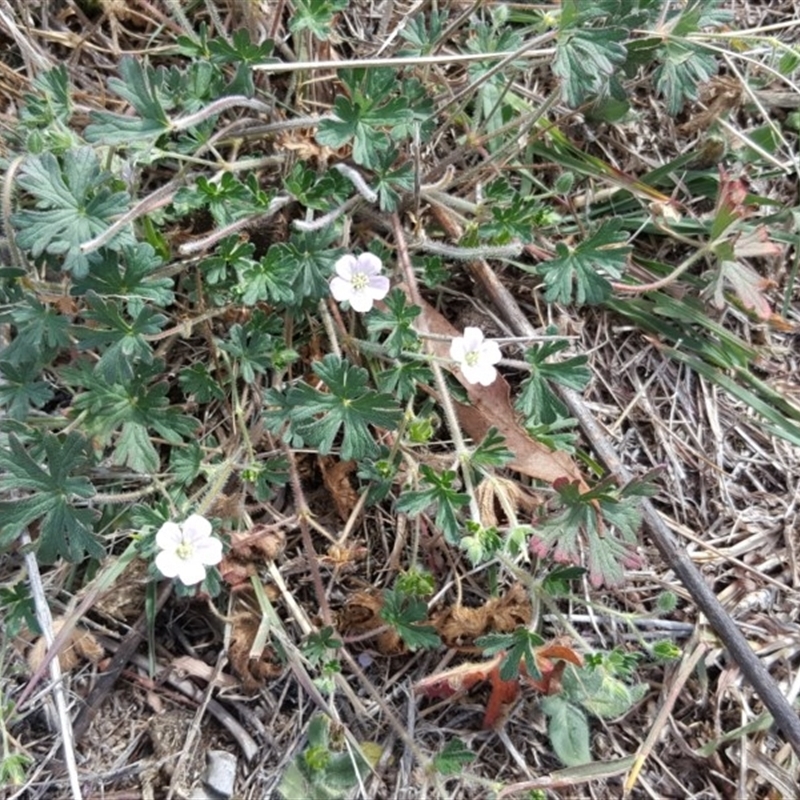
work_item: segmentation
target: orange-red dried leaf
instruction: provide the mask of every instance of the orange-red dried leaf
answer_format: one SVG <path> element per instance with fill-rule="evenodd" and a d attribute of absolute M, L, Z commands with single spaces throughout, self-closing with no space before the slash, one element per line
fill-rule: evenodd
<path fill-rule="evenodd" d="M 500 677 L 500 668 L 497 664 L 490 673 L 491 691 L 483 721 L 483 729 L 495 729 L 503 719 L 508 708 L 516 699 L 519 693 L 519 679 L 514 679 L 507 682 Z"/>
<path fill-rule="evenodd" d="M 443 699 L 451 697 L 458 693 L 465 692 L 489 678 L 493 670 L 496 670 L 503 656 L 500 654 L 491 660 L 482 662 L 467 662 L 456 667 L 432 675 L 417 682 L 414 686 L 414 692 L 430 698 Z"/>

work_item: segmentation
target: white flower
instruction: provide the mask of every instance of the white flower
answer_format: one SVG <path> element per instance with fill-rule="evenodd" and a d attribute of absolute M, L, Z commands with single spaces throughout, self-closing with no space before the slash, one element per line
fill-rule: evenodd
<path fill-rule="evenodd" d="M 165 577 L 170 578 L 178 577 L 184 585 L 190 586 L 202 582 L 206 575 L 206 565 L 216 565 L 222 560 L 222 544 L 220 540 L 212 536 L 212 527 L 210 522 L 200 515 L 192 514 L 180 525 L 173 522 L 165 522 L 156 534 L 156 543 L 160 550 L 155 559 L 156 566 Z"/>
<path fill-rule="evenodd" d="M 494 366 L 502 357 L 499 345 L 494 340 L 485 340 L 484 335 L 480 328 L 467 326 L 464 330 L 464 336 L 454 338 L 451 344 L 450 351 L 451 358 L 458 362 L 462 373 L 468 383 L 479 383 L 484 386 L 489 386 L 497 378 L 497 371 Z"/>
<path fill-rule="evenodd" d="M 390 286 L 389 278 L 381 275 L 382 261 L 372 253 L 366 252 L 357 257 L 347 254 L 337 260 L 334 267 L 337 274 L 330 282 L 331 293 L 337 302 L 349 301 L 352 308 L 358 312 L 367 312 L 372 308 L 374 301 L 383 299 L 388 293 Z"/>

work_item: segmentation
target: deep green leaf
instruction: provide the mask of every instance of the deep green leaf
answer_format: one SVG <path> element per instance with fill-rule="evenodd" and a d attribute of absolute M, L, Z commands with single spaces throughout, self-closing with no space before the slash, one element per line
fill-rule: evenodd
<path fill-rule="evenodd" d="M 72 271 L 77 278 L 87 274 L 89 267 L 89 257 L 81 253 L 79 246 L 106 230 L 114 219 L 128 210 L 129 197 L 126 192 L 111 190 L 110 175 L 101 169 L 95 151 L 88 147 L 68 150 L 60 161 L 50 153 L 30 157 L 24 162 L 18 182 L 19 186 L 36 199 L 36 210 L 25 209 L 12 215 L 12 222 L 17 229 L 17 244 L 36 258 L 46 253 L 55 256 L 63 256 L 63 270 Z M 107 246 L 114 249 L 133 242 L 130 229 L 126 227 Z"/>

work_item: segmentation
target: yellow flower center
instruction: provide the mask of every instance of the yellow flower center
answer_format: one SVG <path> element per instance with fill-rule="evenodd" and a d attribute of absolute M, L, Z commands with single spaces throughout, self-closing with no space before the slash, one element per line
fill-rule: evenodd
<path fill-rule="evenodd" d="M 364 272 L 357 272 L 352 275 L 351 282 L 354 291 L 360 292 L 367 288 L 369 284 L 369 278 Z"/>
<path fill-rule="evenodd" d="M 193 557 L 194 549 L 192 543 L 184 539 L 182 539 L 175 552 L 178 558 L 182 560 L 189 560 Z"/>
<path fill-rule="evenodd" d="M 480 353 L 477 351 L 471 351 L 465 354 L 464 361 L 466 365 L 472 367 L 477 365 L 479 361 L 480 357 Z"/>

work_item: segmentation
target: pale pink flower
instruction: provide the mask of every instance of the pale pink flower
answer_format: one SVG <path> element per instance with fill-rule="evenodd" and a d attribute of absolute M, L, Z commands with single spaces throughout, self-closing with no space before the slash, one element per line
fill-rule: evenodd
<path fill-rule="evenodd" d="M 489 386 L 497 378 L 497 371 L 494 365 L 501 359 L 502 355 L 498 343 L 492 340 L 485 340 L 484 335 L 480 328 L 467 326 L 464 330 L 464 336 L 453 338 L 450 349 L 450 356 L 459 363 L 462 374 L 468 383 L 478 383 L 484 386 Z"/>
<path fill-rule="evenodd" d="M 156 534 L 156 543 L 160 550 L 155 559 L 156 566 L 163 575 L 168 578 L 178 577 L 183 584 L 190 586 L 202 582 L 206 575 L 206 567 L 218 564 L 222 558 L 222 544 L 220 540 L 212 536 L 212 527 L 210 522 L 200 515 L 192 514 L 181 524 L 170 522 L 164 523 Z"/>
<path fill-rule="evenodd" d="M 388 278 L 380 274 L 382 269 L 382 261 L 372 253 L 366 252 L 356 257 L 348 253 L 337 260 L 334 267 L 337 274 L 330 282 L 331 293 L 337 302 L 348 301 L 355 311 L 363 313 L 371 309 L 375 301 L 383 299 L 389 293 L 390 283 Z"/>

